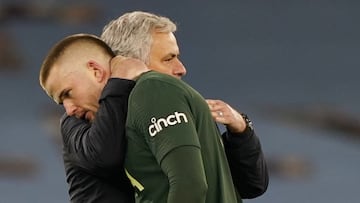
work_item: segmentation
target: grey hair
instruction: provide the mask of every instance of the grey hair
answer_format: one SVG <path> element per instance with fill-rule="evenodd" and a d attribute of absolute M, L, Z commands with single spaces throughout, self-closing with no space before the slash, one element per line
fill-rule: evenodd
<path fill-rule="evenodd" d="M 116 55 L 121 55 L 136 58 L 142 60 L 145 64 L 149 64 L 150 51 L 152 43 L 152 32 L 175 32 L 177 28 L 174 22 L 173 22 L 168 18 L 150 13 L 147 12 L 137 11 L 126 13 L 118 18 L 111 21 L 104 27 L 102 32 L 101 39 L 108 44 Z"/>

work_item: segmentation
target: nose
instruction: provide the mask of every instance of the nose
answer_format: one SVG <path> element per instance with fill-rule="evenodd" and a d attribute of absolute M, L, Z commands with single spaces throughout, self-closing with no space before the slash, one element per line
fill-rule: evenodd
<path fill-rule="evenodd" d="M 173 70 L 173 74 L 179 77 L 185 76 L 187 71 L 186 70 L 185 66 L 182 63 L 179 59 L 175 59 L 177 60 Z"/>
<path fill-rule="evenodd" d="M 67 100 L 64 100 L 63 103 L 63 105 L 66 111 L 67 115 L 71 116 L 75 115 L 76 110 L 76 106 L 71 102 Z"/>

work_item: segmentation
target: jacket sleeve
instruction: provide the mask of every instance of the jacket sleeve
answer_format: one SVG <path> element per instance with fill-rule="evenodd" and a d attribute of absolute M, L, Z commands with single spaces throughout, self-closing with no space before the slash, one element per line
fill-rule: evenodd
<path fill-rule="evenodd" d="M 114 172 L 113 170 L 118 170 L 123 167 L 123 163 L 125 155 L 126 142 L 125 133 L 125 124 L 127 112 L 127 105 L 130 92 L 135 85 L 135 81 L 111 78 L 104 88 L 99 101 L 99 109 L 93 122 L 89 122 L 84 120 L 68 116 L 65 113 L 60 122 L 61 132 L 63 138 L 64 148 L 69 156 L 68 158 L 77 165 L 94 174 L 106 176 Z"/>
<path fill-rule="evenodd" d="M 228 131 L 222 134 L 224 143 L 225 149 L 233 179 L 234 184 L 240 195 L 244 199 L 249 199 L 257 197 L 263 194 L 267 190 L 269 179 L 267 165 L 264 157 L 259 139 L 256 135 L 254 131 L 249 128 L 247 128 L 243 133 L 239 134 L 233 134 Z"/>
<path fill-rule="evenodd" d="M 190 203 L 200 203 L 205 202 L 206 198 L 207 189 L 207 185 L 204 167 L 202 163 L 202 159 L 200 149 L 194 146 L 183 146 L 175 149 L 170 152 L 165 157 L 161 162 L 161 167 L 169 179 L 169 183 L 170 187 L 167 202 L 170 203 L 181 203 L 185 202 Z"/>

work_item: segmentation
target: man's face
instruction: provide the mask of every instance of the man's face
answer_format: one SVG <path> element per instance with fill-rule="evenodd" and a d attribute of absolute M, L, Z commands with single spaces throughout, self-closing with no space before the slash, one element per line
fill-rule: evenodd
<path fill-rule="evenodd" d="M 44 85 L 44 87 L 49 96 L 53 98 L 56 103 L 63 105 L 68 115 L 73 116 L 91 121 L 95 118 L 95 114 L 99 106 L 98 101 L 102 89 L 102 85 L 97 78 L 95 70 L 84 66 L 74 71 L 73 68 L 65 64 L 61 64 L 57 63 L 59 64 L 55 64 L 49 75 L 47 82 Z"/>
<path fill-rule="evenodd" d="M 179 58 L 179 54 L 180 54 L 176 39 L 173 33 L 169 32 L 169 33 L 154 32 L 152 35 L 153 41 L 150 52 L 149 68 L 153 70 L 179 78 L 179 79 L 186 74 L 186 69 L 182 63 Z"/>

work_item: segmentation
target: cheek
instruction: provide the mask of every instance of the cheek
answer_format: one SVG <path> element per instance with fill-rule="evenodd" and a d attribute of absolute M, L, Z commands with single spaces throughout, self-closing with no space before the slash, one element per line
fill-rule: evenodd
<path fill-rule="evenodd" d="M 172 71 L 171 70 L 169 63 L 168 65 L 168 62 L 163 62 L 165 63 L 159 63 L 153 64 L 150 66 L 150 70 L 151 69 L 155 71 L 167 74 Z"/>
<path fill-rule="evenodd" d="M 98 93 L 98 89 L 94 87 L 90 87 L 89 85 L 89 87 L 81 89 L 78 95 L 77 96 L 78 100 L 82 102 L 81 103 L 87 107 L 93 106 L 91 107 L 93 107 L 98 105 L 98 101 L 100 96 L 100 93 Z"/>
<path fill-rule="evenodd" d="M 100 97 L 100 93 L 102 92 L 94 91 L 94 89 L 88 91 L 91 92 L 92 90 L 92 94 L 88 94 L 88 101 L 91 105 L 96 106 L 98 105 Z"/>
<path fill-rule="evenodd" d="M 79 102 L 81 103 L 81 107 L 86 110 L 89 110 L 93 112 L 97 112 L 97 111 L 99 107 L 99 97 L 95 96 L 97 95 L 90 94 L 86 94 L 79 98 Z"/>

